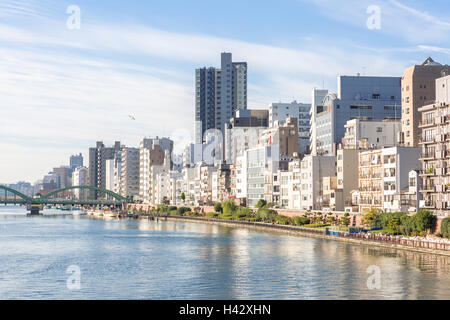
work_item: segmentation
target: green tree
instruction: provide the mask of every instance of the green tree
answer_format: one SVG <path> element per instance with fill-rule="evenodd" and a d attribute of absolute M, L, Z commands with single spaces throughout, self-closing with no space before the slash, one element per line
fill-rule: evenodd
<path fill-rule="evenodd" d="M 442 236 L 446 238 L 450 238 L 450 217 L 446 217 L 448 218 L 443 219 L 441 223 L 441 232 Z"/>
<path fill-rule="evenodd" d="M 348 212 L 347 211 L 344 215 L 344 217 L 342 219 L 342 225 L 347 226 L 351 225 L 350 224 L 350 220 L 349 216 L 350 216 Z"/>
<path fill-rule="evenodd" d="M 181 199 L 184 203 L 185 199 L 185 194 L 183 191 L 180 196 Z"/>
<path fill-rule="evenodd" d="M 263 199 L 259 199 L 255 207 L 259 209 L 265 207 L 267 205 L 267 201 Z"/>
<path fill-rule="evenodd" d="M 220 213 L 224 212 L 223 211 L 222 204 L 219 202 L 218 202 L 214 204 L 214 208 L 215 212 Z"/>
<path fill-rule="evenodd" d="M 414 215 L 414 221 L 415 227 L 417 232 L 426 232 L 432 228 L 435 221 L 435 217 L 431 211 L 425 210 L 419 210 L 419 212 Z"/>
<path fill-rule="evenodd" d="M 367 211 L 367 213 L 363 216 L 362 221 L 363 225 L 367 228 L 371 228 L 370 229 L 377 227 L 379 223 L 379 217 L 381 212 L 379 209 L 375 208 L 372 208 Z"/>

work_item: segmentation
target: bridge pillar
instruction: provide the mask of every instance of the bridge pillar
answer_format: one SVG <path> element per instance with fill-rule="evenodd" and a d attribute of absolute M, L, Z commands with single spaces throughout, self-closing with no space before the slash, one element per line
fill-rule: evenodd
<path fill-rule="evenodd" d="M 37 204 L 27 204 L 27 211 L 29 211 L 29 215 L 38 215 L 42 214 L 39 212 L 43 210 L 43 205 Z"/>

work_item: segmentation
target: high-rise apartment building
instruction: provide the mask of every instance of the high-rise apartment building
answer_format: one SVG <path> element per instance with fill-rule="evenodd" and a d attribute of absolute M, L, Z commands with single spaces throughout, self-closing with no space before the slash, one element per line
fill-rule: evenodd
<path fill-rule="evenodd" d="M 331 92 L 324 98 L 322 103 L 317 108 L 314 118 L 315 123 L 312 127 L 314 132 L 312 145 L 318 155 L 335 155 L 338 144 L 342 142 L 345 134 L 345 125 L 348 120 L 355 119 L 369 120 L 376 119 L 395 119 L 401 117 L 401 96 L 400 77 L 382 77 L 360 76 L 338 76 L 338 89 L 337 94 Z"/>
<path fill-rule="evenodd" d="M 421 65 L 412 66 L 405 70 L 401 83 L 402 91 L 402 138 L 406 146 L 412 146 L 417 147 L 419 142 L 421 131 L 419 127 L 419 121 L 421 118 L 419 108 L 435 101 L 435 80 L 441 77 L 442 72 L 449 69 L 447 65 L 444 66 L 439 63 L 435 62 L 432 58 L 428 57 Z"/>
<path fill-rule="evenodd" d="M 226 126 L 237 110 L 243 109 L 247 108 L 247 62 L 232 62 L 232 53 L 221 53 L 221 68 L 217 69 L 212 67 L 196 69 L 195 80 L 196 87 L 195 92 L 195 143 L 203 143 L 205 131 L 211 129 L 218 129 L 223 133 Z"/>
<path fill-rule="evenodd" d="M 121 147 L 120 142 L 116 141 L 113 147 L 105 147 L 104 143 L 100 141 L 96 143 L 96 147 L 89 148 L 89 185 L 92 186 L 105 189 L 106 187 L 106 160 L 110 159 L 114 159 L 116 153 L 121 151 Z M 99 191 L 90 191 L 90 199 L 97 199 L 99 196 Z"/>

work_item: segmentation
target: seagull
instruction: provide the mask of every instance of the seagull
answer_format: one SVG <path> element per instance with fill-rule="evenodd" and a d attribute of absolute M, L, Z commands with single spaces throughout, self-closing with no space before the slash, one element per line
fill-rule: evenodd
<path fill-rule="evenodd" d="M 136 120 L 134 116 L 130 115 L 127 116 L 132 120 Z"/>

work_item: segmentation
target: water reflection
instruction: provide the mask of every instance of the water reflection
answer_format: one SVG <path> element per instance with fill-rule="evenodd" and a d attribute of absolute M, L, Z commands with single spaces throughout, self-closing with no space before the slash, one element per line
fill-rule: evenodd
<path fill-rule="evenodd" d="M 18 209 L 7 210 L 0 208 L 0 271 L 0 298 L 103 299 L 348 299 L 450 299 L 450 274 L 449 257 L 332 241 L 207 224 L 166 221 L 93 219 L 88 217 L 55 216 L 33 217 L 17 215 Z M 69 265 L 78 265 L 82 272 L 82 290 L 70 291 L 65 287 L 67 277 L 66 270 Z M 381 269 L 381 290 L 370 290 L 367 286 L 367 268 L 374 265 Z"/>

